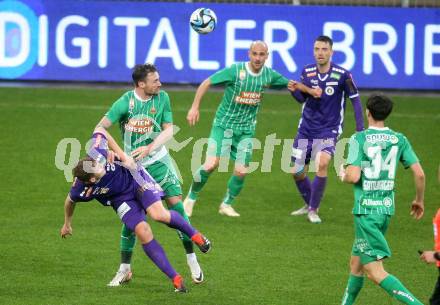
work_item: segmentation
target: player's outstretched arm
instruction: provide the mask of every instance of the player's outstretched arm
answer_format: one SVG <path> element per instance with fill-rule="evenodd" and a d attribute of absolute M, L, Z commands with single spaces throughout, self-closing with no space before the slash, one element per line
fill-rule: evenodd
<path fill-rule="evenodd" d="M 72 227 L 71 226 L 73 216 L 75 207 L 75 202 L 71 200 L 70 196 L 68 195 L 66 196 L 64 207 L 64 215 L 65 221 L 64 219 L 64 224 L 60 231 L 60 234 L 62 238 L 66 238 L 68 235 L 72 235 L 73 231 Z"/>
<path fill-rule="evenodd" d="M 424 203 L 425 181 L 425 175 L 423 170 L 419 162 L 411 165 L 410 167 L 413 173 L 416 190 L 416 196 L 412 203 L 411 208 L 411 214 L 416 220 L 421 219 L 424 213 Z"/>
<path fill-rule="evenodd" d="M 94 132 L 98 132 L 104 134 L 107 139 L 109 148 L 114 151 L 121 161 L 125 167 L 132 169 L 136 168 L 136 165 L 131 157 L 127 156 L 125 153 L 119 145 L 108 131 L 104 128 L 98 125 L 95 129 Z"/>
<path fill-rule="evenodd" d="M 199 109 L 201 102 L 202 99 L 205 94 L 209 88 L 211 84 L 211 82 L 209 78 L 207 78 L 200 84 L 196 91 L 196 93 L 191 107 L 187 115 L 187 120 L 190 126 L 194 126 L 198 121 L 200 116 Z"/>

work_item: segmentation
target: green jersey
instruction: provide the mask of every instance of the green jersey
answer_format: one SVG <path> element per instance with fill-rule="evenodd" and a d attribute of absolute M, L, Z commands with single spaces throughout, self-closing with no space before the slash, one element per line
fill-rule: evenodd
<path fill-rule="evenodd" d="M 349 144 L 349 150 L 347 164 L 361 167 L 361 178 L 354 186 L 355 203 L 354 203 L 353 214 L 380 214 L 393 215 L 395 210 L 394 197 L 395 179 L 397 164 L 400 161 L 406 169 L 419 161 L 413 150 L 407 138 L 402 134 L 386 128 L 375 128 L 371 127 L 363 131 L 355 134 L 351 137 Z"/>
<path fill-rule="evenodd" d="M 120 128 L 124 142 L 124 151 L 129 154 L 136 148 L 150 144 L 154 139 L 162 130 L 162 124 L 173 122 L 169 96 L 165 91 L 161 91 L 147 100 L 142 100 L 133 90 L 127 92 L 123 95 L 111 106 L 110 110 L 106 113 L 106 117 L 113 123 L 119 123 Z M 151 164 L 160 159 L 168 154 L 167 149 L 163 146 L 142 161 L 144 166 Z"/>
<path fill-rule="evenodd" d="M 224 94 L 215 116 L 214 125 L 227 129 L 231 129 L 239 131 L 255 131 L 256 118 L 265 89 L 269 87 L 278 88 L 282 88 L 287 86 L 288 80 L 276 71 L 268 67 L 264 66 L 258 74 L 253 73 L 250 69 L 248 63 L 242 62 L 233 65 L 217 72 L 210 77 L 210 80 L 213 85 L 224 84 L 225 88 Z"/>

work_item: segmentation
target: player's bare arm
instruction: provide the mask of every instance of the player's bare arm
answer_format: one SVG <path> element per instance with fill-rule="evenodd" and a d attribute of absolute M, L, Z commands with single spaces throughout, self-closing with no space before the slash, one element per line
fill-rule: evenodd
<path fill-rule="evenodd" d="M 107 129 L 111 127 L 112 125 L 112 123 L 105 115 L 100 121 L 95 128 L 95 129 L 99 127 L 101 127 L 105 129 Z"/>
<path fill-rule="evenodd" d="M 71 226 L 73 216 L 75 207 L 75 202 L 71 200 L 70 196 L 68 195 L 66 196 L 64 207 L 64 219 L 65 217 L 64 224 L 60 230 L 60 234 L 62 238 L 66 238 L 68 235 L 72 235 L 73 231 L 72 227 Z"/>
<path fill-rule="evenodd" d="M 357 166 L 352 165 L 348 165 L 345 169 L 344 165 L 341 165 L 340 171 L 339 174 L 340 180 L 345 183 L 355 184 L 359 181 L 361 174 L 361 168 Z"/>
<path fill-rule="evenodd" d="M 171 123 L 166 123 L 162 124 L 162 130 L 159 134 L 154 140 L 153 142 L 145 146 L 141 146 L 134 150 L 131 154 L 131 155 L 136 161 L 140 160 L 154 151 L 161 147 L 173 137 L 173 124 Z"/>
<path fill-rule="evenodd" d="M 288 86 L 288 90 L 292 92 L 293 92 L 296 90 L 298 90 L 302 92 L 310 95 L 315 98 L 320 98 L 322 94 L 322 89 L 318 87 L 316 88 L 311 88 L 303 84 L 303 83 L 292 80 L 289 80 Z"/>
<path fill-rule="evenodd" d="M 416 188 L 416 196 L 412 203 L 411 208 L 411 214 L 414 218 L 418 220 L 421 219 L 424 213 L 424 201 L 425 181 L 425 177 L 424 172 L 420 164 L 421 163 L 416 163 L 410 166 L 413 173 L 415 186 Z"/>
<path fill-rule="evenodd" d="M 187 120 L 190 126 L 194 126 L 198 121 L 200 116 L 199 109 L 201 102 L 202 99 L 205 94 L 209 88 L 211 84 L 211 82 L 209 78 L 207 78 L 200 84 L 197 90 L 191 107 L 187 115 Z"/>

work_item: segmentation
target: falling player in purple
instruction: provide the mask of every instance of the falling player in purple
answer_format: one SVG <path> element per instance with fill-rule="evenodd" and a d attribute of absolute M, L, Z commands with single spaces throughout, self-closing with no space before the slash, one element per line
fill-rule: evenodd
<path fill-rule="evenodd" d="M 61 237 L 73 234 L 71 224 L 76 202 L 86 202 L 95 199 L 105 206 L 111 206 L 125 225 L 133 231 L 141 242 L 143 250 L 156 266 L 172 280 L 176 292 L 186 292 L 182 277 L 172 267 L 161 245 L 154 239 L 152 231 L 146 220 L 146 214 L 155 220 L 161 222 L 190 236 L 193 242 L 205 253 L 209 251 L 211 247 L 210 241 L 197 231 L 176 212 L 166 210 L 161 203 L 161 197 L 163 193 L 160 187 L 148 174 L 142 167 L 136 167 L 132 159 L 126 156 L 111 136 L 102 128 L 98 128 L 93 135 L 93 144 L 86 158 L 80 160 L 73 170 L 75 181 L 65 201 L 65 221 L 61 231 Z M 107 162 L 108 152 L 108 144 L 121 158 L 112 163 Z"/>
<path fill-rule="evenodd" d="M 316 63 L 304 66 L 301 76 L 301 84 L 294 81 L 289 82 L 288 88 L 296 100 L 303 105 L 301 118 L 299 122 L 298 132 L 294 142 L 292 152 L 293 176 L 298 189 L 304 199 L 305 205 L 298 210 L 292 212 L 291 215 L 307 215 L 310 222 L 315 223 L 322 222 L 317 212 L 325 189 L 329 164 L 334 153 L 337 140 L 342 133 L 346 98 L 350 98 L 354 111 L 356 123 L 356 131 L 362 131 L 364 127 L 362 108 L 358 91 L 353 81 L 351 73 L 345 69 L 331 62 L 333 40 L 327 36 L 319 36 L 314 43 L 314 55 Z M 315 160 L 317 171 L 312 183 L 307 176 L 309 164 L 311 159 Z M 314 94 L 303 93 L 304 86 L 313 88 Z"/>

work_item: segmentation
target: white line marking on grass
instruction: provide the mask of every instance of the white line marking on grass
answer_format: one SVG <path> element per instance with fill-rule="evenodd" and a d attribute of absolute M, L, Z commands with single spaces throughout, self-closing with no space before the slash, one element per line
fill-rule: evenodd
<path fill-rule="evenodd" d="M 108 110 L 110 106 L 93 105 L 79 104 L 70 105 L 62 104 L 48 104 L 40 103 L 36 104 L 26 103 L 19 103 L 16 102 L 12 103 L 0 103 L 0 107 L 11 108 L 15 108 L 20 107 L 24 108 L 47 109 L 72 110 Z M 432 120 L 440 119 L 440 114 L 414 114 L 393 112 L 391 115 L 393 117 L 403 118 L 418 119 L 434 119 Z M 288 112 L 275 110 L 264 109 L 259 112 L 268 114 L 290 116 L 293 114 L 299 114 L 300 110 L 293 109 Z M 205 113 L 214 113 L 218 108 L 206 108 L 204 109 L 200 109 L 200 112 Z M 172 108 L 173 112 L 183 112 L 185 113 L 189 110 L 185 108 Z"/>

